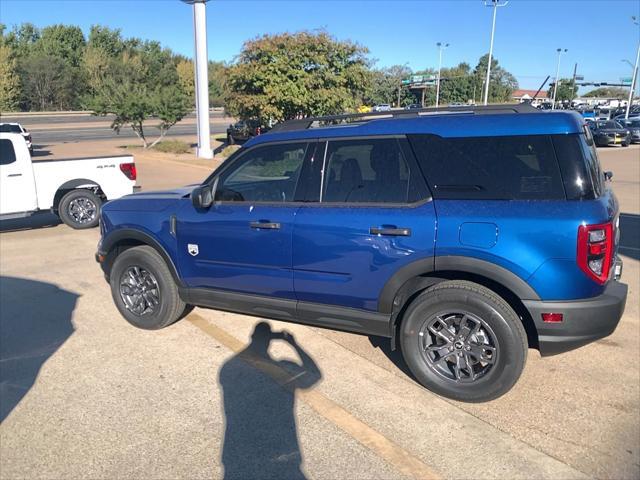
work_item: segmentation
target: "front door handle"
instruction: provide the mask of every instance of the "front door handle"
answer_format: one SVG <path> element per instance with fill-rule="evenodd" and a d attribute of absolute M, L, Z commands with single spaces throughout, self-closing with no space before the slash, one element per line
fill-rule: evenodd
<path fill-rule="evenodd" d="M 281 227 L 280 223 L 275 222 L 263 221 L 256 221 L 254 222 L 250 222 L 250 227 L 254 229 L 280 229 Z"/>
<path fill-rule="evenodd" d="M 411 236 L 411 229 L 407 228 L 385 227 L 370 227 L 370 234 L 373 235 L 396 236 Z"/>
<path fill-rule="evenodd" d="M 8 177 L 19 177 L 23 175 L 21 173 L 17 173 L 15 174 L 10 174 L 6 176 Z"/>

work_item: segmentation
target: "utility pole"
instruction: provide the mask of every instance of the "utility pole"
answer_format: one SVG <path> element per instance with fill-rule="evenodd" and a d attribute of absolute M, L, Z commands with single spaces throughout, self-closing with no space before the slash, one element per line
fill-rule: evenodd
<path fill-rule="evenodd" d="M 209 0 L 181 0 L 193 6 L 194 35 L 195 51 L 195 81 L 196 103 L 197 126 L 198 146 L 196 152 L 197 157 L 209 159 L 213 158 L 213 153 L 210 142 L 209 103 L 208 78 L 208 65 L 207 42 L 206 19 L 206 10 L 205 3 Z"/>
<path fill-rule="evenodd" d="M 628 120 L 629 115 L 637 80 L 639 64 L 640 60 L 640 40 L 638 44 L 636 59 L 630 88 L 630 90 L 626 109 L 625 116 L 625 120 Z M 640 25 L 640 24 L 635 16 L 631 16 L 632 20 L 635 25 Z"/>
<path fill-rule="evenodd" d="M 577 92 L 576 86 L 577 66 L 577 61 L 574 65 L 574 69 L 573 74 L 571 88 L 572 88 L 571 101 L 573 101 Z"/>
<path fill-rule="evenodd" d="M 435 107 L 439 107 L 439 102 L 440 86 L 441 76 L 442 58 L 443 50 L 449 46 L 449 43 L 444 44 L 438 41 L 437 45 L 439 49 L 439 61 L 437 81 L 436 90 L 436 96 Z"/>
<path fill-rule="evenodd" d="M 496 19 L 497 8 L 502 7 L 507 5 L 509 0 L 504 0 L 504 2 L 500 4 L 500 0 L 485 0 L 484 5 L 487 6 L 493 7 L 493 14 L 491 35 L 489 55 L 487 67 L 487 71 L 484 89 L 484 105 L 487 105 L 488 101 L 489 86 L 491 66 L 492 61 L 494 38 Z"/>
<path fill-rule="evenodd" d="M 559 79 L 560 60 L 562 54 L 567 52 L 569 50 L 567 49 L 557 48 L 558 57 L 556 75 L 555 80 L 553 97 L 552 102 L 552 110 L 555 110 L 556 100 L 558 87 L 560 82 Z"/>

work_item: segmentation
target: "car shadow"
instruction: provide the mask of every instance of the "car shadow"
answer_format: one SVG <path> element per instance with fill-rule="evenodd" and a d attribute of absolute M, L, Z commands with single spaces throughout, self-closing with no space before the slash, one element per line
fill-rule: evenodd
<path fill-rule="evenodd" d="M 299 389 L 309 389 L 321 379 L 321 373 L 314 361 L 288 332 L 274 332 L 266 321 L 256 325 L 248 346 L 225 362 L 219 373 L 219 383 L 222 390 L 225 421 L 225 430 L 222 451 L 222 461 L 225 479 L 245 479 L 250 478 L 273 479 L 306 479 L 301 467 L 302 460 L 295 418 L 295 392 Z M 272 340 L 284 340 L 296 351 L 301 363 L 285 360 L 276 360 L 268 353 Z"/>
<path fill-rule="evenodd" d="M 60 225 L 62 223 L 59 217 L 47 211 L 35 213 L 27 217 L 14 219 L 2 220 L 0 222 L 0 232 L 5 232 L 14 231 L 35 229 Z"/>
<path fill-rule="evenodd" d="M 640 260 L 640 215 L 625 213 L 620 213 L 620 239 L 618 253 L 636 260 Z"/>
<path fill-rule="evenodd" d="M 0 276 L 0 422 L 1 424 L 32 387 L 42 366 L 75 331 L 71 319 L 79 295 L 59 288 L 53 284 L 14 277 Z"/>
<path fill-rule="evenodd" d="M 396 339 L 396 349 L 392 351 L 390 339 L 385 337 L 369 336 L 369 341 L 373 347 L 378 349 L 405 375 L 409 378 L 417 382 L 413 374 L 410 370 L 403 357 L 401 350 L 400 351 L 399 339 Z"/>
<path fill-rule="evenodd" d="M 31 155 L 32 158 L 41 157 L 51 156 L 52 154 L 50 150 L 46 150 L 43 148 L 49 146 L 47 145 L 34 145 L 34 149 L 32 154 Z"/>

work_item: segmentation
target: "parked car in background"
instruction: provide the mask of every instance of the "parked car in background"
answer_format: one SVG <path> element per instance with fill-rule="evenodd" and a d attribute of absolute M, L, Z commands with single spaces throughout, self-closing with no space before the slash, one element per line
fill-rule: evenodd
<path fill-rule="evenodd" d="M 389 111 L 392 109 L 391 108 L 390 104 L 378 104 L 373 107 L 373 111 L 376 112 L 380 112 Z"/>
<path fill-rule="evenodd" d="M 227 144 L 231 145 L 245 142 L 255 136 L 265 133 L 269 130 L 261 125 L 261 123 L 257 120 L 241 120 L 233 124 L 229 125 L 226 132 L 227 136 Z"/>
<path fill-rule="evenodd" d="M 78 159 L 61 159 L 32 162 L 30 154 L 22 135 L 15 133 L 0 133 L 0 220 L 27 217 L 38 211 L 50 211 L 56 215 L 66 224 L 78 230 L 98 226 L 100 208 L 104 201 L 115 199 L 133 192 L 136 179 L 136 167 L 132 156 L 116 156 Z"/>
<path fill-rule="evenodd" d="M 613 120 L 601 121 L 603 120 L 598 120 L 589 124 L 591 129 L 596 146 L 603 147 L 601 146 L 620 145 L 627 148 L 631 142 L 631 136 L 630 131 L 622 126 L 619 122 Z"/>
<path fill-rule="evenodd" d="M 368 113 L 372 111 L 372 107 L 365 105 L 361 105 L 357 110 L 358 113 Z"/>
<path fill-rule="evenodd" d="M 419 109 L 423 108 L 422 105 L 415 103 L 405 106 L 405 110 L 410 110 Z"/>
<path fill-rule="evenodd" d="M 640 116 L 636 117 L 631 117 L 627 120 L 621 120 L 619 123 L 625 128 L 630 131 L 631 137 L 631 143 L 640 143 Z"/>
<path fill-rule="evenodd" d="M 577 348 L 613 333 L 624 311 L 628 287 L 619 282 L 623 262 L 617 258 L 620 207 L 609 183 L 610 174 L 602 173 L 590 131 L 576 112 L 540 112 L 527 105 L 498 105 L 473 109 L 434 109 L 431 114 L 371 114 L 364 123 L 359 116 L 334 116 L 334 125 L 320 126 L 315 118 L 291 120 L 248 142 L 198 186 L 130 196 L 106 204 L 102 211 L 102 234 L 96 255 L 109 283 L 115 305 L 126 320 L 141 329 L 159 329 L 168 326 L 198 306 L 389 338 L 391 350 L 398 347 L 417 381 L 438 394 L 468 402 L 489 401 L 505 393 L 516 383 L 525 365 L 529 345 L 547 356 Z M 594 347 L 587 355 L 599 356 L 602 350 Z"/>
<path fill-rule="evenodd" d="M 33 150 L 32 137 L 28 130 L 18 123 L 0 123 L 0 133 L 16 133 L 21 135 L 25 140 L 30 153 L 33 154 Z"/>

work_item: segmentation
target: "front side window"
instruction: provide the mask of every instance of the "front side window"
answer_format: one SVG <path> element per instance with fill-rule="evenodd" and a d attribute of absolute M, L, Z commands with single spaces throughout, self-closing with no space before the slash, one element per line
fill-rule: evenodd
<path fill-rule="evenodd" d="M 14 148 L 11 140 L 7 139 L 0 139 L 0 165 L 6 165 L 14 163 L 16 159 Z"/>
<path fill-rule="evenodd" d="M 539 199 L 565 199 L 565 194 L 561 176 L 551 140 L 548 136 L 514 136 L 446 138 L 435 135 L 412 135 L 409 139 L 435 198 L 448 199 L 494 199 L 498 200 Z"/>
<path fill-rule="evenodd" d="M 324 182 L 322 199 L 322 203 L 407 203 L 416 201 L 416 194 L 411 177 L 410 168 L 395 138 L 382 139 L 350 140 L 329 142 L 326 155 Z"/>
<path fill-rule="evenodd" d="M 307 143 L 295 143 L 264 146 L 250 150 L 235 161 L 232 166 L 221 174 L 217 182 L 215 194 L 215 201 L 236 202 L 291 202 L 293 198 L 301 168 L 303 164 L 307 147 Z"/>

